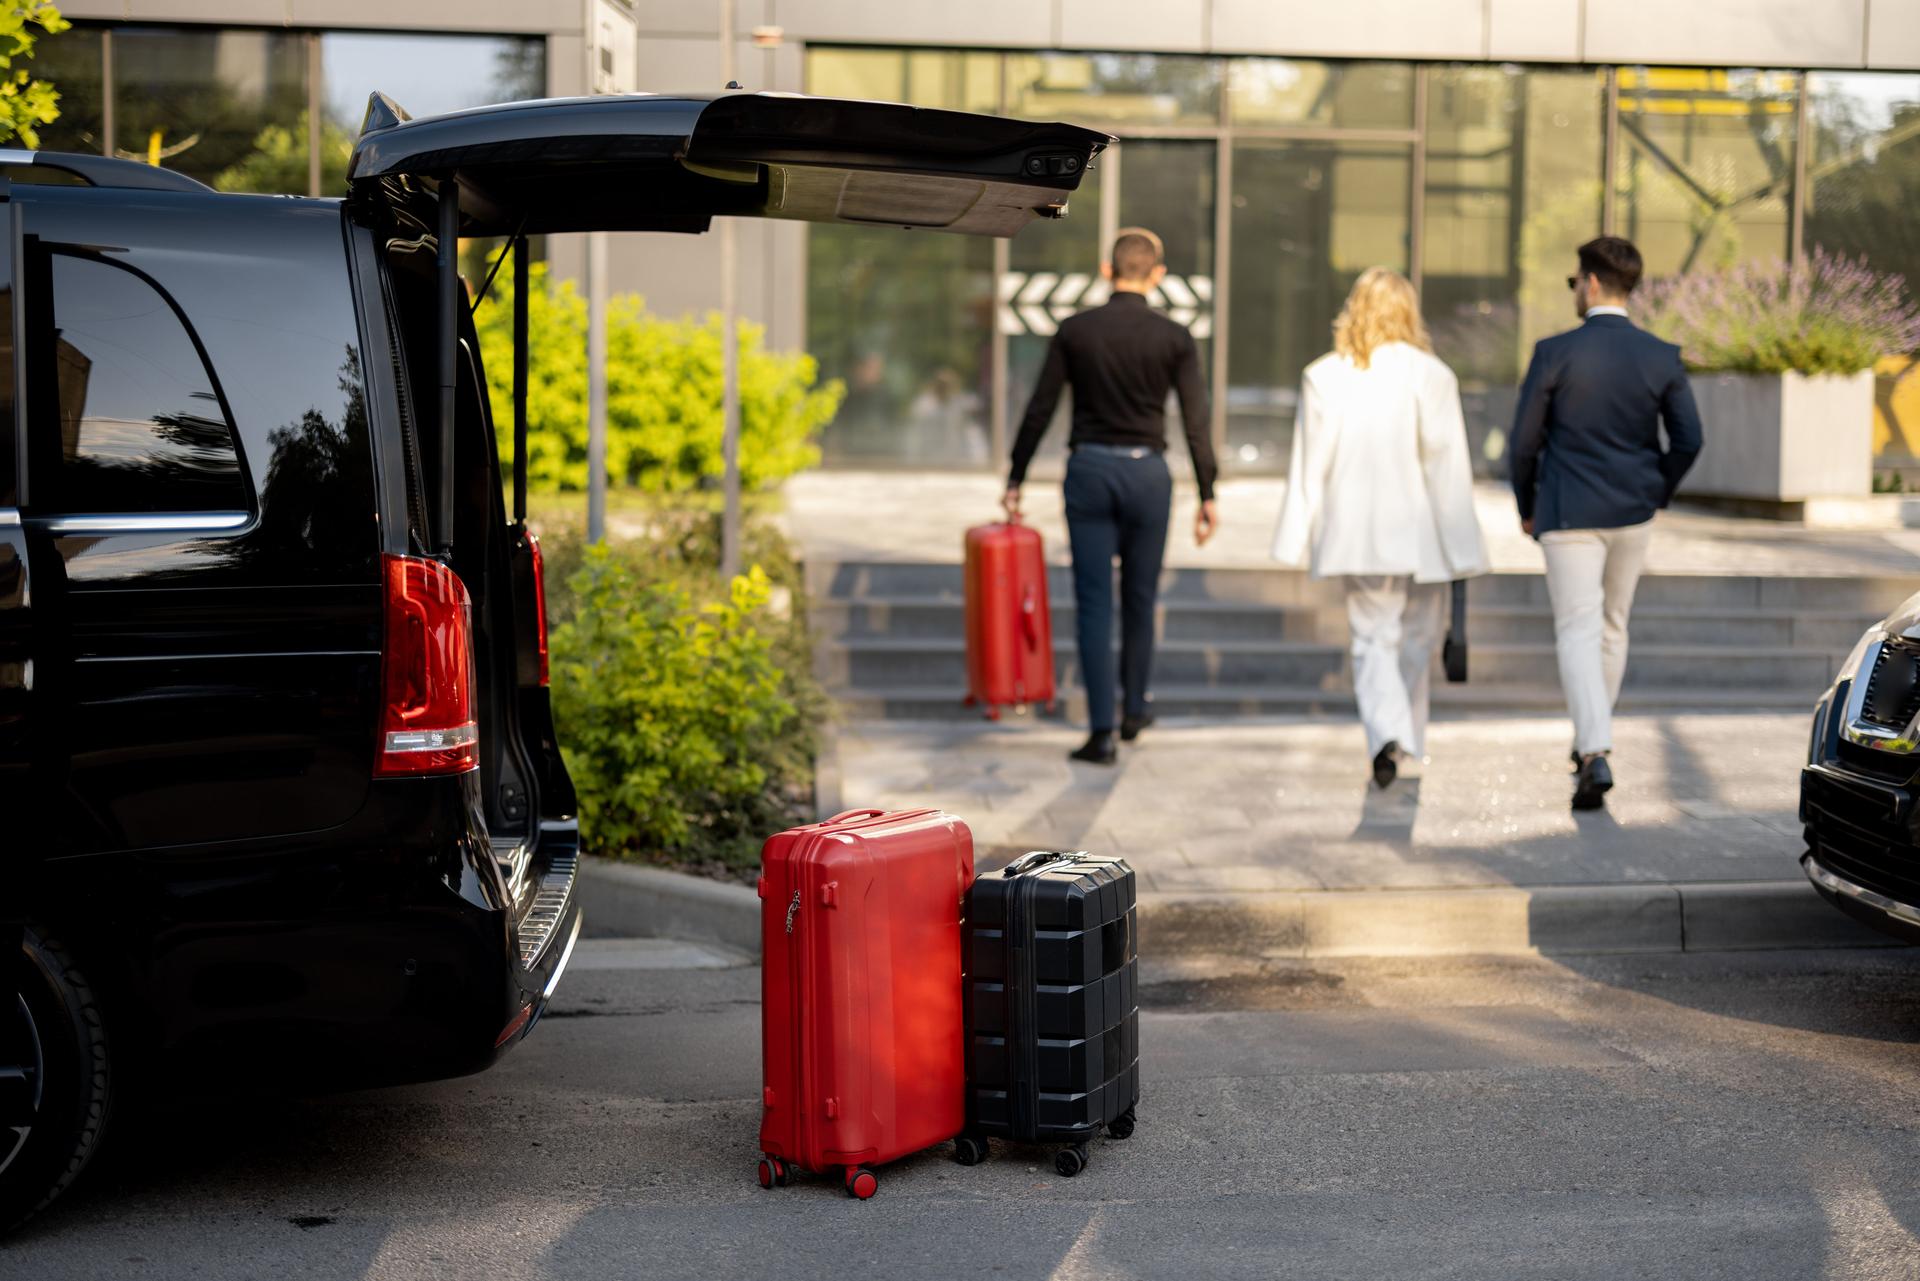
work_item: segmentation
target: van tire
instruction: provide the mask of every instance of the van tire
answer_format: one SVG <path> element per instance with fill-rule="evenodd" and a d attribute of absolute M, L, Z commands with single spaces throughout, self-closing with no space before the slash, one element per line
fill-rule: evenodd
<path fill-rule="evenodd" d="M 0 1234 L 8 1233 L 47 1205 L 76 1180 L 100 1147 L 112 1112 L 112 1059 L 106 1025 L 94 989 L 60 940 L 30 925 L 22 932 L 19 950 L 5 959 L 12 981 L 0 986 L 0 1070 L 24 1066 L 34 1079 L 25 1096 L 36 1101 L 23 1141 L 15 1128 L 0 1129 Z"/>

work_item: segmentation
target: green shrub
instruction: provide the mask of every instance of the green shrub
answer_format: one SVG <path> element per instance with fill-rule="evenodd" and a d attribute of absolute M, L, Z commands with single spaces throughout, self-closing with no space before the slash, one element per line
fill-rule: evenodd
<path fill-rule="evenodd" d="M 610 484 L 660 494 L 680 494 L 716 484 L 722 474 L 722 331 L 717 312 L 701 323 L 653 316 L 636 294 L 613 296 L 608 305 L 608 476 Z M 569 280 L 549 288 L 545 264 L 533 264 L 529 313 L 529 475 L 536 490 L 584 490 L 587 480 L 587 303 Z M 739 323 L 742 485 L 748 492 L 770 488 L 820 461 L 814 436 L 836 413 L 845 388 L 837 379 L 818 387 L 818 364 L 810 355 L 766 351 L 762 326 Z M 503 268 L 476 317 L 501 449 L 512 449 L 512 272 Z"/>
<path fill-rule="evenodd" d="M 1815 249 L 1798 266 L 1779 261 L 1742 264 L 1721 270 L 1703 271 L 1652 283 L 1637 296 L 1635 310 L 1648 330 L 1681 346 L 1688 368 L 1717 372 L 1831 374 L 1849 375 L 1873 368 L 1879 359 L 1920 349 L 1920 314 L 1901 276 L 1874 270 L 1865 262 Z"/>
<path fill-rule="evenodd" d="M 684 561 L 677 548 L 704 555 L 705 513 L 670 513 L 650 536 L 612 547 L 582 547 L 577 539 L 550 536 L 551 636 L 553 695 L 561 743 L 580 799 L 584 845 L 594 853 L 695 866 L 699 870 L 736 875 L 753 864 L 765 836 L 808 817 L 820 697 L 807 671 L 805 633 L 789 594 L 760 566 L 722 586 L 708 559 Z M 556 571 L 575 565 L 561 585 Z M 787 557 L 781 572 L 798 572 Z"/>

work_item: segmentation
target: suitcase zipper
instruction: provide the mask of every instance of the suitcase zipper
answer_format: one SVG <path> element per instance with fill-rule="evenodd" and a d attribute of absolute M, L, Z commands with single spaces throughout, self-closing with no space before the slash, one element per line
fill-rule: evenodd
<path fill-rule="evenodd" d="M 793 1125 L 793 1151 L 788 1155 L 793 1158 L 803 1158 L 805 1120 L 807 1107 L 806 1077 L 804 1063 L 805 1036 L 804 969 L 804 938 L 795 934 L 795 924 L 801 901 L 802 891 L 798 886 L 804 874 L 804 866 L 791 859 L 789 864 L 795 886 L 786 916 L 785 929 L 789 939 L 788 962 L 791 981 L 791 1009 L 793 1078 L 790 1112 Z"/>
<path fill-rule="evenodd" d="M 1012 1068 L 1012 1120 L 1015 1139 L 1030 1140 L 1037 1138 L 1036 1060 L 1038 1047 L 1034 1044 L 1031 905 L 1036 882 L 1032 875 L 1021 875 L 1015 879 L 1009 904 L 1008 926 L 1010 1001 Z"/>

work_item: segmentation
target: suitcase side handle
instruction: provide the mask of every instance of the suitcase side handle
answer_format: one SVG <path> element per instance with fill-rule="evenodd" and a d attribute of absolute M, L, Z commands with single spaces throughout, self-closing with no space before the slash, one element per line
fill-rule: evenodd
<path fill-rule="evenodd" d="M 865 808 L 845 811 L 823 821 L 823 825 L 833 825 L 860 819 L 882 817 L 889 811 L 883 809 Z"/>
<path fill-rule="evenodd" d="M 1003 870 L 1002 875 L 1010 880 L 1047 863 L 1060 860 L 1070 860 L 1084 856 L 1086 851 L 1043 851 L 1030 852 L 1013 861 Z"/>

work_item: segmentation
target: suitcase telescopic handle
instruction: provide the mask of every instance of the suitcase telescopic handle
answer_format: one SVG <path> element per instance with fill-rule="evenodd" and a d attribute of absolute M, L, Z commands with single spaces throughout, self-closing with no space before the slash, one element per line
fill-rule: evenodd
<path fill-rule="evenodd" d="M 1010 879 L 1017 877 L 1040 866 L 1053 861 L 1074 859 L 1084 856 L 1086 851 L 1056 851 L 1032 851 L 1015 860 L 1003 870 L 1003 876 Z"/>
<path fill-rule="evenodd" d="M 867 808 L 865 809 L 855 809 L 842 812 L 824 821 L 829 825 L 842 823 L 864 818 L 882 817 L 888 812 L 882 809 Z"/>

